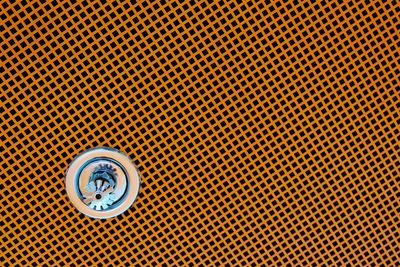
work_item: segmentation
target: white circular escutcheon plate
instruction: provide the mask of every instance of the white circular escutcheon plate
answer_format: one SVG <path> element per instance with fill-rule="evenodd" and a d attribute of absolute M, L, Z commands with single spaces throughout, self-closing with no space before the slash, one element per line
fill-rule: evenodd
<path fill-rule="evenodd" d="M 104 147 L 97 147 L 86 151 L 77 156 L 70 165 L 66 173 L 65 180 L 66 191 L 71 202 L 79 211 L 88 216 L 94 218 L 110 218 L 119 215 L 128 209 L 135 200 L 139 192 L 140 184 L 140 178 L 138 170 L 130 158 L 126 155 L 115 149 Z"/>

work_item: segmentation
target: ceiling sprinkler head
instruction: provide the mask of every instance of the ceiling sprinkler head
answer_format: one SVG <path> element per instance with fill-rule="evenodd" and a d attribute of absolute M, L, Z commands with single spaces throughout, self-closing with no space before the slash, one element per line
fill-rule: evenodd
<path fill-rule="evenodd" d="M 120 214 L 130 207 L 139 192 L 140 182 L 139 174 L 135 166 L 129 157 L 114 149 L 103 147 L 91 149 L 79 155 L 71 164 L 66 174 L 65 180 L 67 193 L 71 201 L 77 209 L 86 215 L 95 218 L 108 218 L 116 216 Z"/>

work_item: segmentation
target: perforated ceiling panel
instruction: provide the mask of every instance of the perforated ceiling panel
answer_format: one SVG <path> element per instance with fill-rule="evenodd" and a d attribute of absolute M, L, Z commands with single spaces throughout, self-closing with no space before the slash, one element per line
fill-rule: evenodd
<path fill-rule="evenodd" d="M 288 3 L 273 1 L 244 2 L 240 1 L 144 1 L 139 3 L 127 1 L 2 1 L 1 144 L 1 185 L 0 256 L 1 266 L 41 265 L 50 266 L 192 265 L 267 266 L 400 266 L 399 205 L 399 41 L 399 1 L 345 1 Z M 127 153 L 139 167 L 142 177 L 142 187 L 138 199 L 127 212 L 113 219 L 95 220 L 80 214 L 68 200 L 64 187 L 64 175 L 69 163 L 82 151 L 97 146 L 109 146 Z"/>

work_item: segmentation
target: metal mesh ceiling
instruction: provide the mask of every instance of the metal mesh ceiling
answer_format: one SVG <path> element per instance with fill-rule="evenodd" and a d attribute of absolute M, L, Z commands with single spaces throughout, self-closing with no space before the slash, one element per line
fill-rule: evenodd
<path fill-rule="evenodd" d="M 399 106 L 399 50 L 399 6 L 397 1 L 271 1 L 140 1 L 1 1 L 2 24 L 1 41 L 1 178 L 0 261 L 2 266 L 39 265 L 50 266 L 192 265 L 340 266 L 399 266 L 399 178 Z M 69 202 L 64 189 L 64 175 L 69 163 L 82 151 L 97 146 L 109 146 L 127 153 L 139 167 L 142 177 L 142 187 L 138 199 L 127 212 L 113 219 L 97 220 L 82 216 Z"/>

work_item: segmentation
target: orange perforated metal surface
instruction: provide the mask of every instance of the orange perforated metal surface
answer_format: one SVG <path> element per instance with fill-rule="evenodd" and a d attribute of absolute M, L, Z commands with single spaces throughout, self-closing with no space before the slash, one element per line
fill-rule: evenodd
<path fill-rule="evenodd" d="M 397 1 L 272 1 L 174 1 L 1 1 L 1 111 L 0 256 L 1 266 L 125 266 L 139 265 L 168 266 L 399 266 L 399 124 L 399 19 L 400 9 Z M 64 175 L 69 163 L 82 151 L 97 146 L 109 146 L 127 153 L 139 167 L 142 177 L 142 187 L 138 199 L 128 211 L 114 219 L 96 220 L 83 216 L 69 203 L 64 187 Z"/>

